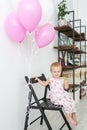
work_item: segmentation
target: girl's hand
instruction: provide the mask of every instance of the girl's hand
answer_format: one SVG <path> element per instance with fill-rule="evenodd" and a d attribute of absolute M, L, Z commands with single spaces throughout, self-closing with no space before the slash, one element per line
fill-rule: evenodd
<path fill-rule="evenodd" d="M 40 79 L 36 76 L 35 79 L 37 81 Z"/>

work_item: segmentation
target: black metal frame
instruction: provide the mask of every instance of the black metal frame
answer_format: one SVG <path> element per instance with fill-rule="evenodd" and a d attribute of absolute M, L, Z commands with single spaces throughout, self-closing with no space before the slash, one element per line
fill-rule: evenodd
<path fill-rule="evenodd" d="M 82 44 L 81 42 L 85 41 L 83 42 L 85 42 L 85 52 L 83 52 L 85 55 L 85 65 L 83 67 L 87 68 L 86 67 L 86 63 L 87 65 L 86 60 L 86 50 L 87 52 L 86 47 L 86 41 L 87 43 L 86 36 L 86 26 L 82 25 L 82 20 L 80 19 L 75 19 L 75 11 L 71 10 L 73 11 L 68 11 L 70 15 L 71 13 L 72 17 L 72 20 L 69 22 L 72 23 L 72 35 L 71 36 L 67 36 L 64 32 L 66 32 L 67 31 L 67 32 L 71 30 L 64 30 L 63 32 L 62 32 L 56 29 L 58 32 L 58 46 L 62 45 L 60 44 L 60 40 L 61 34 L 63 34 L 69 38 L 72 38 L 73 47 L 76 43 L 74 42 L 76 42 L 75 37 L 76 39 L 75 33 L 76 32 L 74 32 L 76 28 L 79 29 L 79 32 L 77 31 L 79 34 L 80 35 L 79 40 L 76 41 L 79 42 L 80 42 L 79 47 L 81 52 L 81 48 Z M 66 54 L 67 51 L 67 58 L 69 54 L 70 55 L 72 56 L 72 59 L 74 64 L 75 54 L 75 50 L 73 49 L 71 53 L 69 52 L 68 54 L 68 51 L 66 50 L 62 50 L 61 52 L 61 48 L 59 51 L 58 49 L 58 61 L 60 61 L 60 56 L 62 52 L 62 57 L 64 58 Z M 76 99 L 75 94 L 75 68 L 76 70 L 75 65 L 72 65 L 72 75 L 73 79 L 72 77 L 73 81 L 72 79 L 73 91 L 73 99 L 75 100 Z M 81 78 L 81 73 L 82 65 L 81 64 L 82 58 L 81 54 L 83 53 L 78 53 L 80 56 L 80 66 L 79 64 L 80 72 L 80 80 Z M 85 37 L 83 41 L 81 38 L 82 28 L 84 28 L 84 31 Z M 80 94 L 79 92 L 80 96 L 79 94 L 80 100 L 82 98 L 81 95 L 81 83 L 79 83 L 80 89 Z M 84 73 L 84 78 L 86 82 L 86 76 L 87 78 L 86 74 L 86 70 Z M 78 22 L 78 25 L 76 25 L 76 22 Z"/>
<path fill-rule="evenodd" d="M 31 108 L 34 109 L 39 109 L 39 110 L 41 114 L 40 116 L 39 116 L 31 122 L 30 121 L 30 125 L 36 121 L 40 118 L 41 118 L 40 121 L 41 126 L 43 124 L 43 120 L 44 120 L 47 126 L 48 130 L 53 130 L 50 124 L 44 111 L 46 110 L 50 110 L 59 111 L 64 120 L 64 122 L 60 129 L 58 130 L 62 130 L 62 129 L 66 124 L 69 130 L 73 130 L 72 129 L 66 118 L 64 113 L 62 109 L 64 107 L 61 105 L 55 105 L 50 102 L 50 99 L 47 98 L 47 90 L 51 88 L 50 87 L 48 84 L 45 88 L 44 86 L 45 89 L 43 98 L 38 99 L 38 97 L 36 95 L 32 84 L 36 83 L 38 82 L 34 79 L 36 78 L 31 78 L 29 82 L 29 80 L 28 76 L 25 76 L 25 79 L 28 84 L 29 89 L 29 91 L 30 89 L 28 98 L 29 102 L 27 108 L 26 117 L 25 119 L 24 130 L 27 130 L 28 126 L 29 117 L 29 113 Z M 39 77 L 42 81 L 46 81 L 45 75 L 43 74 Z M 36 102 L 31 103 L 32 97 L 33 95 L 33 97 L 35 101 Z"/>

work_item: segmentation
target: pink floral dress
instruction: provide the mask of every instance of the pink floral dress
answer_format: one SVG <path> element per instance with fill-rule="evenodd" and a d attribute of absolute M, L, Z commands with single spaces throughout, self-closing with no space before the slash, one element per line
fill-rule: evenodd
<path fill-rule="evenodd" d="M 65 112 L 71 114 L 69 113 L 76 112 L 73 98 L 72 97 L 66 90 L 65 92 L 63 85 L 64 87 L 64 79 L 63 78 L 59 78 L 58 80 L 53 79 L 55 78 L 50 78 L 50 96 L 49 94 L 52 103 L 56 105 L 63 105 Z"/>

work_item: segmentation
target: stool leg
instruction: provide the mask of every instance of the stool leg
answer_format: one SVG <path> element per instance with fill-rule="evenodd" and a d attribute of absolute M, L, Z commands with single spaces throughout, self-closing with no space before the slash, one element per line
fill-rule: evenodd
<path fill-rule="evenodd" d="M 32 93 L 33 92 L 29 91 L 28 98 L 29 102 L 27 108 L 26 116 L 25 119 L 24 130 L 27 130 L 28 127 L 29 115 L 30 110 L 31 106 Z"/>
<path fill-rule="evenodd" d="M 73 130 L 72 129 L 65 116 L 62 110 L 60 112 L 65 122 L 65 123 L 67 126 L 69 130 Z"/>
<path fill-rule="evenodd" d="M 41 117 L 40 123 L 42 126 L 43 122 L 43 114 Z M 44 109 L 42 107 L 42 109 L 44 113 Z"/>
<path fill-rule="evenodd" d="M 24 130 L 27 130 L 28 126 L 29 115 L 28 108 L 27 106 L 27 110 L 25 120 Z"/>

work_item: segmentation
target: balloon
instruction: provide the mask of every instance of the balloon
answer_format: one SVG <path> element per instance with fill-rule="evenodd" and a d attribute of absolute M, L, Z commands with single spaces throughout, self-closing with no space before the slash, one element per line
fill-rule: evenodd
<path fill-rule="evenodd" d="M 25 29 L 21 24 L 19 21 L 19 20 L 16 14 L 14 13 L 10 13 L 12 14 L 9 14 L 5 21 L 5 28 L 7 33 L 10 37 L 12 39 L 21 43 L 24 39 L 26 34 L 26 30 Z"/>
<path fill-rule="evenodd" d="M 48 45 L 54 38 L 55 34 L 55 32 L 54 27 L 50 24 L 46 24 L 40 27 L 35 31 L 35 35 L 36 43 L 37 44 L 39 48 L 41 48 Z"/>
<path fill-rule="evenodd" d="M 24 27 L 30 32 L 31 32 L 35 29 L 39 22 L 41 18 L 42 14 L 42 10 L 40 4 L 38 0 L 21 0 L 19 4 L 17 13 L 20 20 Z"/>

